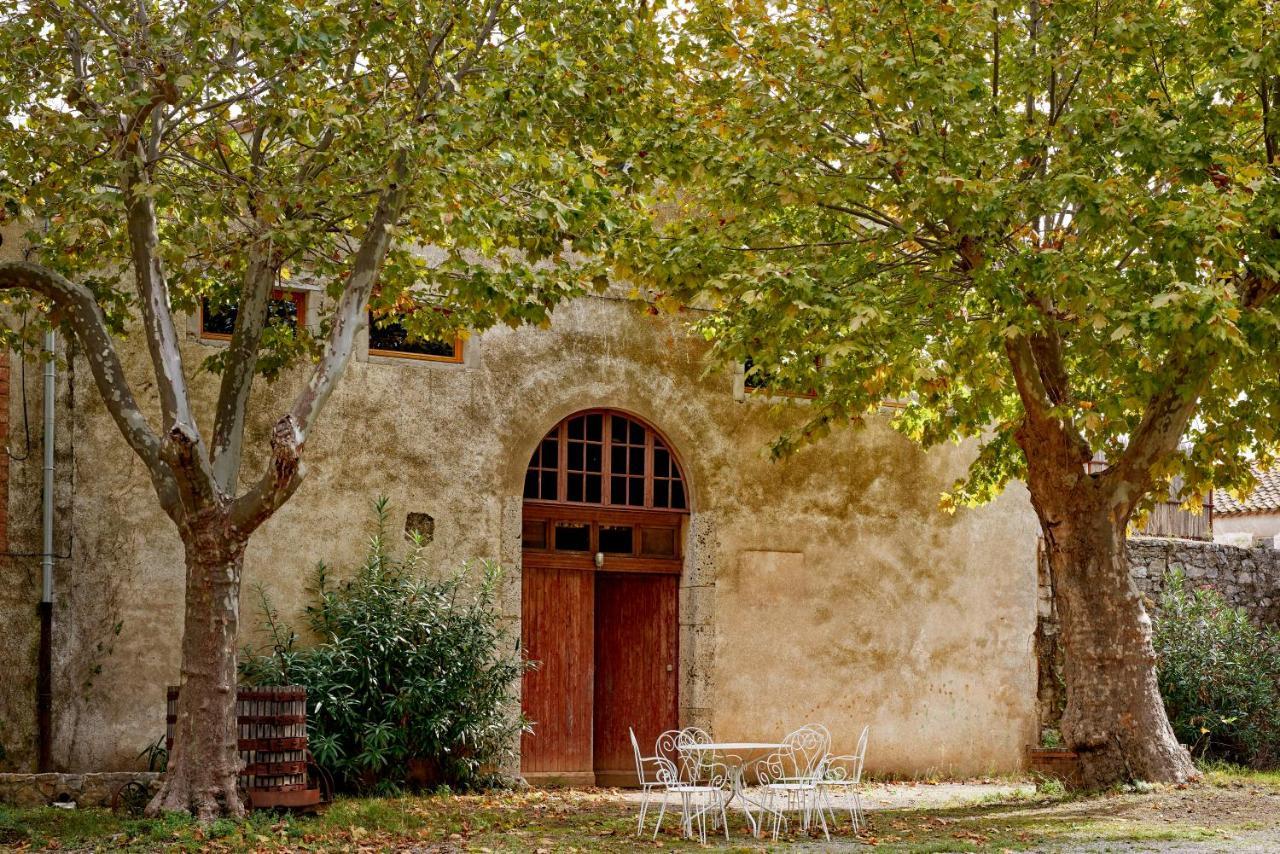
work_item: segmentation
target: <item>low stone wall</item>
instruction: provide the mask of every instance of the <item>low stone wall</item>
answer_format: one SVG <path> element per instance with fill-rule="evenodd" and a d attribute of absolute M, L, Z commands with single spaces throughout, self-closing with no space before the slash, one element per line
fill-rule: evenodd
<path fill-rule="evenodd" d="M 1247 548 L 1197 541 L 1161 538 L 1135 537 L 1128 541 L 1130 569 L 1136 585 L 1154 604 L 1159 602 L 1168 572 L 1180 570 L 1192 585 L 1211 588 L 1221 593 L 1231 605 L 1242 608 L 1257 622 L 1280 627 L 1280 551 L 1263 547 Z"/>
<path fill-rule="evenodd" d="M 38 774 L 8 773 L 0 774 L 0 803 L 26 807 L 47 805 L 59 801 L 73 801 L 79 807 L 111 807 L 114 796 L 125 785 L 135 781 L 145 786 L 152 795 L 158 790 L 160 774 L 155 772 L 105 772 L 81 774 L 49 773 Z"/>
<path fill-rule="evenodd" d="M 1212 588 L 1222 594 L 1230 605 L 1244 609 L 1256 622 L 1280 628 L 1280 551 L 1267 545 L 1247 548 L 1195 540 L 1149 537 L 1132 537 L 1127 541 L 1131 576 L 1151 607 L 1157 607 L 1171 571 L 1182 571 L 1191 586 Z M 1038 615 L 1035 643 L 1038 673 L 1037 706 L 1041 729 L 1056 727 L 1061 716 L 1065 695 L 1060 675 L 1062 651 L 1059 644 L 1059 625 L 1052 598 L 1052 586 L 1042 547 L 1037 560 L 1039 570 Z"/>

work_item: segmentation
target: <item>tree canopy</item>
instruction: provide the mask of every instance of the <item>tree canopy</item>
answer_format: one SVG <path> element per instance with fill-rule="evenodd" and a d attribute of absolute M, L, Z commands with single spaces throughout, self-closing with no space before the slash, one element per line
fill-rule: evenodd
<path fill-rule="evenodd" d="M 149 810 L 192 810 L 203 820 L 240 812 L 234 687 L 240 574 L 248 539 L 302 484 L 306 440 L 351 357 L 370 312 L 396 317 L 412 336 L 435 337 L 505 323 L 546 323 L 554 305 L 599 284 L 609 246 L 639 212 L 629 200 L 635 128 L 648 123 L 646 68 L 661 57 L 646 8 L 579 0 L 292 0 L 20 0 L 0 12 L 0 210 L 26 227 L 26 260 L 0 262 L 0 297 L 17 315 L 38 320 L 4 332 L 8 342 L 54 324 L 69 329 L 121 434 L 144 464 L 187 552 L 181 683 L 170 768 Z M 203 366 L 221 374 L 213 413 L 198 413 L 176 315 L 208 298 L 237 308 L 229 345 Z M 270 460 L 255 480 L 241 490 L 242 449 L 253 380 L 298 360 L 307 366 L 305 382 L 270 430 Z M 294 278 L 305 279 L 326 294 L 317 336 L 268 325 L 272 290 Z M 129 335 L 146 342 L 157 406 L 136 397 L 121 354 Z"/>
<path fill-rule="evenodd" d="M 770 385 L 818 393 L 810 422 L 776 446 L 781 451 L 896 399 L 907 404 L 894 419 L 902 430 L 927 444 L 980 435 L 983 450 L 951 502 L 984 501 L 1027 469 L 1014 437 L 1029 407 L 1058 422 L 1082 456 L 1100 453 L 1157 482 L 1181 473 L 1188 495 L 1248 478 L 1246 450 L 1262 463 L 1273 461 L 1280 432 L 1280 362 L 1274 294 L 1280 279 L 1280 41 L 1273 26 L 1278 10 L 1266 0 L 963 2 L 853 0 L 800 5 L 744 1 L 694 3 L 675 40 L 684 122 L 668 141 L 669 180 L 654 203 L 664 214 L 634 258 L 635 274 L 671 294 L 696 294 L 721 310 L 704 326 L 724 357 L 750 361 Z M 1162 412 L 1190 401 L 1196 417 L 1183 435 L 1151 437 Z M 1019 372 L 1027 356 L 1050 370 Z M 1183 440 L 1187 454 L 1157 453 Z"/>
<path fill-rule="evenodd" d="M 383 3 L 376 0 L 295 3 L 86 1 L 16 3 L 0 19 L 0 194 L 4 216 L 30 224 L 32 258 L 92 290 L 112 332 L 119 332 L 138 300 L 132 282 L 138 254 L 129 234 L 128 197 L 145 196 L 155 210 L 156 257 L 173 310 L 191 310 L 202 296 L 237 303 L 254 264 L 265 266 L 278 283 L 306 279 L 338 298 L 386 186 L 398 182 L 404 195 L 373 301 L 374 310 L 395 310 L 416 334 L 432 335 L 501 323 L 544 322 L 556 301 L 590 287 L 599 270 L 584 262 L 627 217 L 616 196 L 626 179 L 617 141 L 625 141 L 648 45 L 631 9 L 570 2 Z M 320 352 L 319 343 L 279 330 L 267 330 L 259 369 Z M 428 244 L 445 249 L 442 263 L 427 265 L 418 249 Z M 213 361 L 218 370 L 232 359 L 230 352 Z"/>

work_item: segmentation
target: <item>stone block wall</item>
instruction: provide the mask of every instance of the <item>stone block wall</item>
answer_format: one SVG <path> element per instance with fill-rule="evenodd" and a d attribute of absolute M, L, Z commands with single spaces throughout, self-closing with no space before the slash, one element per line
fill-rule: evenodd
<path fill-rule="evenodd" d="M 1191 585 L 1212 588 L 1222 594 L 1231 605 L 1242 608 L 1259 623 L 1280 626 L 1280 551 L 1267 547 L 1243 548 L 1222 544 L 1163 538 L 1136 537 L 1130 539 L 1128 545 L 1130 569 L 1136 585 L 1152 603 L 1158 603 L 1170 571 L 1182 571 Z"/>
<path fill-rule="evenodd" d="M 159 788 L 160 774 L 156 772 L 106 772 L 80 774 L 58 773 L 0 773 L 0 803 L 23 807 L 43 806 L 55 803 L 73 803 L 78 807 L 114 807 L 117 793 L 125 786 L 134 783 L 145 787 L 148 795 L 154 795 Z"/>
<path fill-rule="evenodd" d="M 1231 606 L 1242 608 L 1258 623 L 1280 628 L 1280 551 L 1269 545 L 1247 548 L 1195 540 L 1154 537 L 1132 537 L 1127 541 L 1131 576 L 1150 610 L 1157 607 L 1170 572 L 1181 571 L 1191 586 L 1212 588 L 1221 594 Z M 1062 658 L 1051 578 L 1042 548 L 1038 554 L 1038 607 L 1035 643 L 1038 674 L 1037 687 L 1038 715 L 1042 729 L 1056 727 L 1066 699 L 1059 675 Z"/>

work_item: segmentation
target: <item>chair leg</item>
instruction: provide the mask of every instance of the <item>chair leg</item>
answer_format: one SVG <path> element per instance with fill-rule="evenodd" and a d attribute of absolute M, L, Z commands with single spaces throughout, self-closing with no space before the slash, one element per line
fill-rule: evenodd
<path fill-rule="evenodd" d="M 666 791 L 664 791 L 662 797 L 662 803 L 657 822 L 656 823 L 653 838 L 656 841 L 668 803 L 668 795 Z"/>
<path fill-rule="evenodd" d="M 648 787 L 644 787 L 642 791 L 642 799 L 639 810 L 637 833 L 637 837 L 643 835 L 643 828 L 649 801 L 652 793 Z"/>
<path fill-rule="evenodd" d="M 830 787 L 825 785 L 819 785 L 817 794 L 818 809 L 830 817 L 832 826 L 836 824 L 834 809 L 832 803 L 830 791 Z"/>
<path fill-rule="evenodd" d="M 772 810 L 772 835 L 773 841 L 777 841 L 780 830 L 786 821 L 784 813 L 786 805 L 784 800 L 782 805 L 775 808 L 774 802 L 774 798 L 771 794 L 770 799 L 770 806 Z"/>
<path fill-rule="evenodd" d="M 825 814 L 819 800 L 820 792 L 816 788 L 813 793 L 814 799 L 814 805 L 826 840 L 830 842 L 830 835 Z"/>

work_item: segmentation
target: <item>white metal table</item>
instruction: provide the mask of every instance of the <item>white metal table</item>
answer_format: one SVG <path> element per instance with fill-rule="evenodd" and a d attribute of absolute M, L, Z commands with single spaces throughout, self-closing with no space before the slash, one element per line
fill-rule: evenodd
<path fill-rule="evenodd" d="M 751 810 L 751 805 L 759 808 L 761 812 L 772 811 L 762 803 L 753 800 L 748 796 L 744 778 L 747 765 L 764 754 L 780 750 L 786 746 L 781 743 L 749 742 L 713 742 L 709 743 L 682 744 L 677 747 L 683 753 L 697 754 L 700 765 L 711 757 L 725 765 L 731 788 L 726 806 L 738 797 L 740 806 L 750 825 L 753 836 L 759 836 L 759 828 L 756 818 Z"/>

